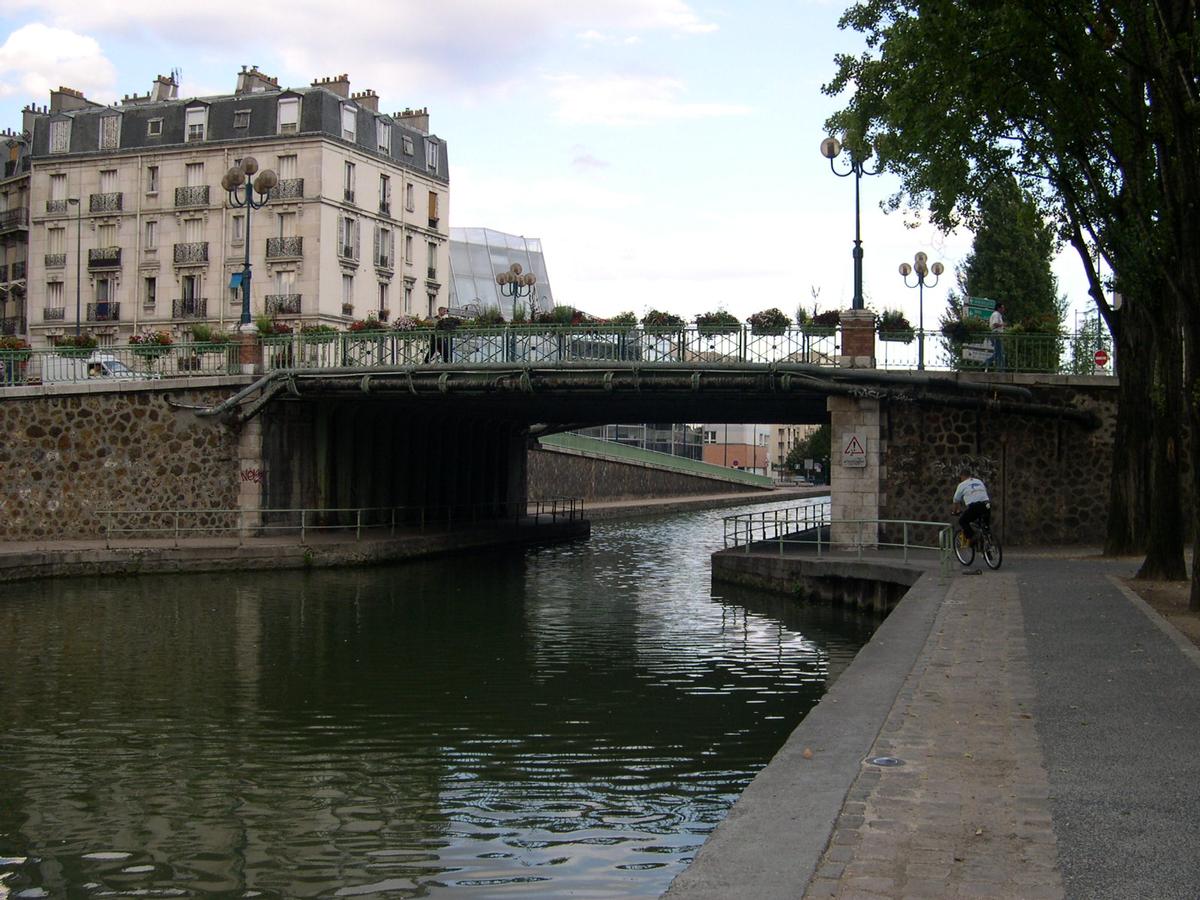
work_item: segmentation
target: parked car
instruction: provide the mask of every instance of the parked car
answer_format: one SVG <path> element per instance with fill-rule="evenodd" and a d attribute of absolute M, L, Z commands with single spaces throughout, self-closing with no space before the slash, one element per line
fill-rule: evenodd
<path fill-rule="evenodd" d="M 130 380 L 162 377 L 157 374 L 138 372 L 130 368 L 114 354 L 95 351 L 85 357 L 48 354 L 41 357 L 41 379 L 43 383 L 81 382 L 97 379 L 110 380 Z"/>

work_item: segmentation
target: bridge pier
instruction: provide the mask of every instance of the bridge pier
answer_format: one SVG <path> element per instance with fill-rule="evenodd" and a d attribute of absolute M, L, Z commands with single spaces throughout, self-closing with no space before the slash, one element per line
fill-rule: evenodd
<path fill-rule="evenodd" d="M 876 399 L 831 395 L 826 402 L 831 418 L 831 513 L 832 517 L 831 538 L 836 547 L 860 543 L 873 548 L 878 543 L 881 502 L 880 477 L 880 402 Z M 863 465 L 850 465 L 858 461 Z"/>

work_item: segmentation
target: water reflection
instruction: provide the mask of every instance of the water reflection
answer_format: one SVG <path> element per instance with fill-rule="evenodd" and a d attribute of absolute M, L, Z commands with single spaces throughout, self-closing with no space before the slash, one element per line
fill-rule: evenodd
<path fill-rule="evenodd" d="M 5 590 L 0 620 L 13 660 L 0 685 L 7 722 L 0 762 L 0 866 L 14 895 L 265 896 L 657 896 L 681 867 L 868 634 L 874 623 L 843 613 L 802 609 L 784 598 L 709 588 L 707 556 L 720 540 L 720 512 L 598 524 L 591 541 L 530 551 L 355 571 L 49 582 Z"/>

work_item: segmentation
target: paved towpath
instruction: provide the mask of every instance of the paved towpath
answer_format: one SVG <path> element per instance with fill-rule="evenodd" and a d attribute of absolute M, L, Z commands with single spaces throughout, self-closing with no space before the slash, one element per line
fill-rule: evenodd
<path fill-rule="evenodd" d="M 740 896 L 760 898 L 1141 898 L 1195 900 L 1200 887 L 1200 653 L 1112 578 L 1133 570 L 1133 563 L 1013 553 L 999 572 L 956 569 L 949 581 L 923 577 L 860 656 L 870 667 L 864 672 L 851 667 L 750 788 L 669 894 L 673 897 L 721 897 L 741 881 Z M 905 670 L 899 679 L 871 677 L 890 668 Z M 874 722 L 859 721 L 872 705 L 883 709 Z M 876 765 L 878 757 L 898 758 L 900 766 Z"/>

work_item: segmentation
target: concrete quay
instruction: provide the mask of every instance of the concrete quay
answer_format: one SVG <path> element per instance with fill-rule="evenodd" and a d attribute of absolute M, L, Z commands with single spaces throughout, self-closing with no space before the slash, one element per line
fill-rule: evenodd
<path fill-rule="evenodd" d="M 1089 553 L 1009 552 L 1000 572 L 955 566 L 946 579 L 929 563 L 860 654 L 747 789 L 666 895 L 669 900 L 808 898 L 923 898 L 1088 898 L 1189 898 L 1200 896 L 1200 652 L 1116 579 L 1133 573 L 1136 561 L 1107 561 Z M 858 561 L 847 559 L 837 565 L 852 569 Z"/>

